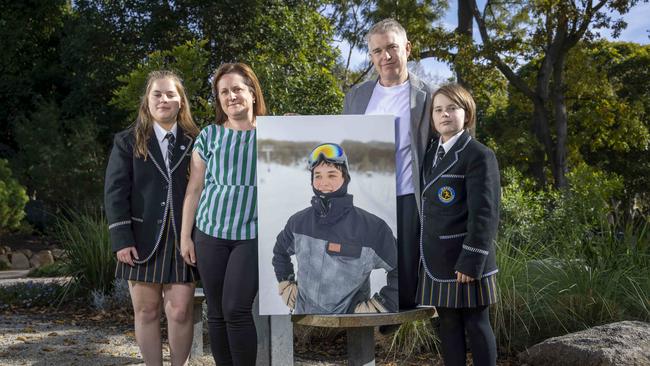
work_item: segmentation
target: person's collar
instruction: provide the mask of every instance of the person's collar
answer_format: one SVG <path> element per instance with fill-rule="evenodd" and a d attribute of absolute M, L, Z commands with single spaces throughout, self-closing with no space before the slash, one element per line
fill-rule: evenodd
<path fill-rule="evenodd" d="M 447 142 L 443 143 L 442 143 L 442 139 L 440 136 L 438 145 L 442 144 L 444 151 L 445 149 L 445 153 L 449 152 L 453 146 L 460 137 L 464 131 L 464 129 L 463 129 L 450 138 Z"/>
<path fill-rule="evenodd" d="M 410 81 L 408 77 L 403 83 L 397 85 L 389 86 L 383 86 L 379 80 L 376 85 L 381 88 L 385 89 L 402 88 L 406 87 L 409 83 Z"/>
<path fill-rule="evenodd" d="M 162 142 L 165 138 L 166 135 L 168 131 L 161 127 L 158 123 L 154 121 L 153 126 L 156 137 L 159 142 Z M 172 127 L 170 131 L 173 134 L 176 139 L 177 135 L 177 122 L 175 122 Z"/>

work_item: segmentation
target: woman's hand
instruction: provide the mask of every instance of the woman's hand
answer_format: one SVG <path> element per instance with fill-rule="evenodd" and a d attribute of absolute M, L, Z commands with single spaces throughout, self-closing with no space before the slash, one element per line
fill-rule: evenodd
<path fill-rule="evenodd" d="M 134 266 L 133 257 L 137 260 L 139 259 L 137 251 L 135 247 L 134 246 L 130 246 L 117 251 L 116 254 L 117 260 L 120 262 L 127 264 L 132 267 Z"/>
<path fill-rule="evenodd" d="M 195 249 L 194 244 L 191 238 L 182 238 L 181 241 L 180 248 L 181 254 L 186 264 L 193 266 L 196 266 L 196 262 Z"/>
<path fill-rule="evenodd" d="M 471 277 L 460 272 L 456 271 L 457 278 L 457 282 L 462 283 L 468 283 L 474 281 L 475 279 Z"/>

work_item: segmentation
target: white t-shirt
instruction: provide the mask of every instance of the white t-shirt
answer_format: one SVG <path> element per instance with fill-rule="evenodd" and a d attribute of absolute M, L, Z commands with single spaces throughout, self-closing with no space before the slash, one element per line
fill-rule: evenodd
<path fill-rule="evenodd" d="M 396 169 L 396 192 L 398 196 L 415 193 L 412 178 L 412 165 L 410 127 L 410 84 L 408 80 L 399 85 L 390 87 L 384 87 L 377 81 L 365 113 L 366 115 L 389 114 L 395 115 Z"/>

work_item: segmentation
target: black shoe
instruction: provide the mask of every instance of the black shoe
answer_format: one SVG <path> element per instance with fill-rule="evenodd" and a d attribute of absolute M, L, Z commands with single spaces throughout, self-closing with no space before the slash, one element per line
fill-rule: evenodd
<path fill-rule="evenodd" d="M 385 325 L 379 326 L 379 333 L 383 335 L 390 335 L 394 333 L 400 328 L 401 324 L 391 324 L 389 325 Z"/>

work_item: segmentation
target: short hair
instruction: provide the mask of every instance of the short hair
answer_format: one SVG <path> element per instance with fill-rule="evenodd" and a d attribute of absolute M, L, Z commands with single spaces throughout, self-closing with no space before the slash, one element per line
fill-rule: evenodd
<path fill-rule="evenodd" d="M 432 98 L 432 102 L 438 94 L 444 95 L 465 110 L 466 120 L 463 128 L 468 130 L 473 136 L 476 122 L 476 105 L 471 93 L 458 83 L 451 83 L 442 86 L 433 93 Z"/>
<path fill-rule="evenodd" d="M 238 74 L 244 79 L 244 83 L 248 86 L 255 99 L 255 103 L 253 105 L 253 117 L 264 115 L 267 113 L 266 107 L 260 84 L 258 79 L 251 67 L 243 63 L 224 63 L 215 72 L 212 83 L 212 91 L 215 98 L 216 99 L 215 104 L 216 115 L 215 122 L 217 125 L 221 125 L 225 123 L 228 117 L 222 108 L 219 100 L 218 87 L 218 82 L 224 75 L 232 73 Z"/>
<path fill-rule="evenodd" d="M 329 166 L 333 167 L 341 172 L 343 177 L 345 181 L 349 182 L 351 181 L 351 177 L 348 170 L 347 166 L 345 164 L 333 163 L 325 160 L 321 160 L 310 170 L 311 174 L 311 183 L 313 187 L 314 172 L 315 168 L 320 166 L 322 165 Z"/>
<path fill-rule="evenodd" d="M 405 30 L 403 26 L 399 22 L 391 18 L 387 18 L 377 23 L 372 26 L 368 32 L 365 37 L 366 44 L 368 45 L 370 40 L 371 36 L 377 34 L 384 34 L 391 31 L 396 33 L 398 36 L 402 36 L 406 42 L 408 40 L 407 35 Z"/>

